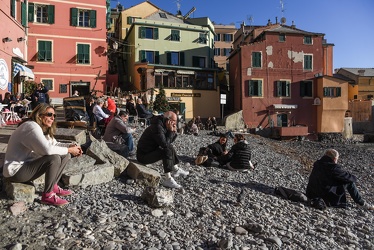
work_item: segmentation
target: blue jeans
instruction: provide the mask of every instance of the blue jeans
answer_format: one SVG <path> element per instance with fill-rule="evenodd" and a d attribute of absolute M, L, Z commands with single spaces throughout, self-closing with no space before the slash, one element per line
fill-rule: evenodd
<path fill-rule="evenodd" d="M 128 147 L 129 151 L 130 152 L 134 150 L 134 146 L 133 137 L 131 133 L 125 133 L 127 134 L 122 134 L 122 138 L 124 139 L 125 143 Z"/>
<path fill-rule="evenodd" d="M 347 190 L 351 197 L 354 201 L 356 203 L 360 205 L 363 205 L 364 203 L 364 201 L 361 196 L 354 182 L 352 182 L 352 183 L 344 185 L 346 190 Z"/>

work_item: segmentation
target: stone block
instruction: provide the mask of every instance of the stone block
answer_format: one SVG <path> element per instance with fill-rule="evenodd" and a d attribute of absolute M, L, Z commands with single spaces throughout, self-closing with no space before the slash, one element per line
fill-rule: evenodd
<path fill-rule="evenodd" d="M 159 184 L 161 176 L 160 176 L 159 172 L 158 172 L 143 165 L 134 162 L 130 162 L 126 170 L 127 175 L 138 182 L 139 182 L 147 186 L 153 187 L 157 187 Z"/>
<path fill-rule="evenodd" d="M 103 163 L 105 164 L 89 165 L 74 165 L 65 170 L 61 178 L 61 180 L 65 186 L 84 186 L 95 185 L 104 183 L 108 182 L 112 180 L 114 176 L 114 166 L 109 163 Z"/>
<path fill-rule="evenodd" d="M 73 141 L 74 141 L 80 144 L 80 145 L 86 143 L 86 130 L 78 129 L 60 128 L 58 128 L 57 127 L 55 136 L 56 140 Z"/>
<path fill-rule="evenodd" d="M 238 112 L 237 112 L 226 117 L 225 122 L 225 128 L 228 130 L 235 130 L 244 129 L 246 128 L 246 124 L 244 122 L 243 116 L 243 112 L 242 110 Z"/>
<path fill-rule="evenodd" d="M 9 198 L 16 201 L 22 201 L 28 203 L 32 203 L 36 197 L 35 192 L 35 188 L 32 184 L 16 183 L 12 183 L 6 180 L 4 180 L 4 186 L 5 192 L 8 198 Z"/>
<path fill-rule="evenodd" d="M 124 170 L 128 167 L 129 163 L 129 161 L 124 157 L 111 150 L 107 145 L 105 141 L 101 140 L 97 140 L 93 138 L 90 139 L 92 139 L 92 143 L 91 144 L 87 150 L 87 155 L 90 156 L 96 160 L 96 164 L 101 164 L 107 162 L 113 165 L 115 169 L 114 172 L 115 170 L 114 176 L 117 177 L 121 175 Z"/>
<path fill-rule="evenodd" d="M 142 196 L 141 196 L 143 200 L 145 200 L 150 207 L 156 207 L 156 208 L 169 206 L 173 203 L 174 199 L 174 194 L 171 190 L 159 189 L 155 188 L 157 187 L 146 187 L 143 191 Z"/>

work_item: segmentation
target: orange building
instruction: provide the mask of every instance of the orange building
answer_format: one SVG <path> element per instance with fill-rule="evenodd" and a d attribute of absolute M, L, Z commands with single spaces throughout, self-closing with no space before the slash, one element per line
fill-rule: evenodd
<path fill-rule="evenodd" d="M 34 71 L 36 82 L 43 82 L 49 89 L 49 94 L 52 99 L 52 103 L 56 102 L 60 102 L 63 97 L 71 96 L 74 90 L 78 90 L 81 95 L 87 95 L 94 90 L 99 91 L 98 95 L 105 93 L 108 86 L 106 82 L 107 62 L 107 43 L 106 39 L 107 23 L 107 13 L 110 11 L 108 1 L 91 0 L 71 1 L 56 1 L 38 0 L 40 1 L 28 1 L 28 53 L 27 58 Z"/>

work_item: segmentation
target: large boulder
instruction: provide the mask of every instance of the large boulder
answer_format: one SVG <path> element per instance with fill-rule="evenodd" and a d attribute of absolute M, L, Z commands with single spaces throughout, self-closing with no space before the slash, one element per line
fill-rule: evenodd
<path fill-rule="evenodd" d="M 96 160 L 96 164 L 102 164 L 106 162 L 107 162 L 113 165 L 115 169 L 114 172 L 114 176 L 117 177 L 121 175 L 124 170 L 128 167 L 129 163 L 129 161 L 124 157 L 111 150 L 107 145 L 105 141 L 101 140 L 98 140 L 92 137 L 91 138 L 92 142 L 88 149 L 86 153 L 89 157 L 90 156 Z"/>
<path fill-rule="evenodd" d="M 138 182 L 138 183 L 142 183 L 143 185 L 152 187 L 156 187 L 159 185 L 160 179 L 161 178 L 160 173 L 156 171 L 138 163 L 132 162 L 130 162 L 126 170 L 127 175 Z"/>
<path fill-rule="evenodd" d="M 226 117 L 225 122 L 225 128 L 228 130 L 236 130 L 245 129 L 246 127 L 246 125 L 243 118 L 243 112 L 241 109 L 241 111 L 234 113 Z"/>

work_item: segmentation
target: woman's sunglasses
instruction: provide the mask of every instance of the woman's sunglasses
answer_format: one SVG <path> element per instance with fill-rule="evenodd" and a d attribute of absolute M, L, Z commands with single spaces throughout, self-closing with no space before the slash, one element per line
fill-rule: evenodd
<path fill-rule="evenodd" d="M 48 117 L 51 117 L 56 118 L 56 114 L 54 113 L 49 112 L 45 114 L 42 114 Z"/>

